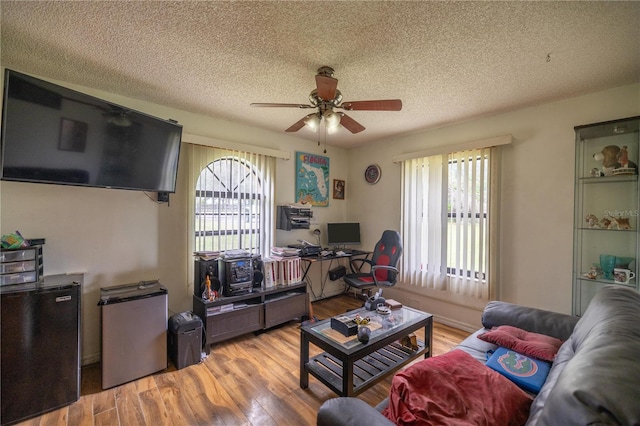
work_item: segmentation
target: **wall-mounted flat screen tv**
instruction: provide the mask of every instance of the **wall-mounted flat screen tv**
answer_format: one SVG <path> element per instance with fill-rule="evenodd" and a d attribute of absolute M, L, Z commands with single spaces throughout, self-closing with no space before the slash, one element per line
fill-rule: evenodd
<path fill-rule="evenodd" d="M 176 180 L 182 133 L 182 126 L 174 121 L 161 119 L 20 73 L 6 69 L 5 74 L 2 119 L 1 147 L 2 151 L 0 176 L 2 180 L 112 188 L 160 192 L 175 192 Z"/>

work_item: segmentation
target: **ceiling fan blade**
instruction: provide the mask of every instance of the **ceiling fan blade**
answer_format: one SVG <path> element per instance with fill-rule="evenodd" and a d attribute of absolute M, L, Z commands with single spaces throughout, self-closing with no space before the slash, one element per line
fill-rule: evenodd
<path fill-rule="evenodd" d="M 316 77 L 317 95 L 321 98 L 328 101 L 332 100 L 335 98 L 338 80 L 332 77 L 324 75 L 318 74 Z"/>
<path fill-rule="evenodd" d="M 354 134 L 362 131 L 365 130 L 365 127 L 347 115 L 343 113 L 340 113 L 341 117 L 341 119 L 340 124 L 352 133 Z"/>
<path fill-rule="evenodd" d="M 305 121 L 306 117 L 304 117 L 285 130 L 285 132 L 296 132 L 305 126 Z"/>
<path fill-rule="evenodd" d="M 308 108 L 314 108 L 316 107 L 312 105 L 300 104 L 276 103 L 251 103 L 250 106 L 255 107 L 283 107 L 303 108 L 301 109 Z"/>
<path fill-rule="evenodd" d="M 386 100 L 379 100 L 357 101 L 343 102 L 339 107 L 346 110 L 366 110 L 389 111 L 400 111 L 402 108 L 402 101 L 399 99 L 390 99 Z"/>

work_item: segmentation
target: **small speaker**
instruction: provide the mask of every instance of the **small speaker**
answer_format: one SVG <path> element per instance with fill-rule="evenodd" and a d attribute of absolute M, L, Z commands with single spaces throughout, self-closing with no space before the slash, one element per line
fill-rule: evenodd
<path fill-rule="evenodd" d="M 199 260 L 195 260 L 194 269 L 194 295 L 201 297 L 203 290 L 202 286 L 205 281 L 206 275 L 209 275 L 211 281 L 212 289 L 220 292 L 220 282 L 218 278 L 218 264 L 217 259 L 207 260 Z M 215 288 L 216 284 L 218 288 Z"/>
<path fill-rule="evenodd" d="M 264 276 L 264 275 L 261 271 L 257 270 L 254 270 L 253 275 L 253 287 L 256 288 L 261 288 Z"/>

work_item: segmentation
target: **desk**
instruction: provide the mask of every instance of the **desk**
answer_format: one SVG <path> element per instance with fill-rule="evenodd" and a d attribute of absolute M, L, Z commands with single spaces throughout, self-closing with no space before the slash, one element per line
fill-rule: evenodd
<path fill-rule="evenodd" d="M 302 268 L 304 269 L 302 280 L 308 283 L 310 291 L 313 296 L 314 300 L 318 300 L 324 296 L 324 291 L 328 278 L 328 273 L 332 266 L 334 260 L 347 259 L 358 256 L 363 256 L 367 258 L 371 252 L 356 250 L 352 250 L 342 255 L 315 256 L 301 257 L 301 259 L 307 266 Z M 311 280 L 308 277 L 309 270 L 314 263 L 320 263 L 321 265 L 325 262 L 329 262 L 326 273 L 321 272 L 321 283 L 320 294 L 316 295 L 313 289 Z"/>

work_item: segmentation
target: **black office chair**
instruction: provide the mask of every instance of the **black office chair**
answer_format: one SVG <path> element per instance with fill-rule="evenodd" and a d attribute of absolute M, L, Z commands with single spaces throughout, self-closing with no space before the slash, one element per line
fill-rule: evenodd
<path fill-rule="evenodd" d="M 346 285 L 350 287 L 366 291 L 368 295 L 372 287 L 390 287 L 395 285 L 399 274 L 397 267 L 398 261 L 402 253 L 402 244 L 400 235 L 397 231 L 389 230 L 385 230 L 380 240 L 376 245 L 371 259 L 363 258 L 354 258 L 350 259 L 350 264 L 351 274 L 346 274 L 343 278 Z M 365 271 L 361 271 L 364 267 Z"/>

